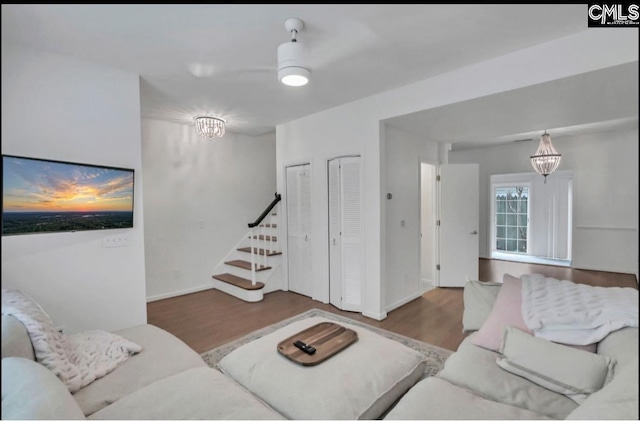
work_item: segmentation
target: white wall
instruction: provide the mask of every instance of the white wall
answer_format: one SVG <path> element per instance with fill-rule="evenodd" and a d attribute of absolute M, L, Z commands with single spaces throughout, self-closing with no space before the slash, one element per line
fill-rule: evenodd
<path fill-rule="evenodd" d="M 388 200 L 385 194 L 386 216 L 386 265 L 385 278 L 387 312 L 392 309 L 420 295 L 422 291 L 420 283 L 420 237 L 421 227 L 420 204 L 421 199 L 420 188 L 420 165 L 421 159 L 436 163 L 438 159 L 438 144 L 387 125 L 386 136 L 386 156 L 387 192 L 392 193 L 392 199 Z"/>
<path fill-rule="evenodd" d="M 573 170 L 573 218 L 572 267 L 579 268 L 636 274 L 638 261 L 638 129 L 630 130 L 605 132 L 562 138 L 552 136 L 552 142 L 562 157 L 559 170 Z M 530 157 L 538 146 L 538 141 L 450 152 L 449 159 L 451 163 L 480 163 L 480 169 L 480 231 L 480 256 L 490 258 L 490 227 L 489 176 L 495 174 L 507 174 L 531 171 Z"/>
<path fill-rule="evenodd" d="M 93 231 L 12 236 L 2 238 L 2 287 L 18 288 L 36 300 L 52 318 L 57 326 L 65 326 L 69 332 L 90 329 L 113 330 L 146 323 L 143 208 L 143 179 L 141 175 L 139 76 L 62 56 L 41 53 L 2 44 L 2 153 L 7 154 L 135 169 L 134 214 L 134 228 L 125 230 Z M 128 234 L 132 246 L 119 248 L 102 248 L 103 237 L 118 233 Z"/>
<path fill-rule="evenodd" d="M 253 222 L 272 201 L 276 190 L 275 151 L 275 134 L 254 137 L 228 132 L 222 138 L 210 141 L 197 135 L 192 126 L 147 119 L 142 119 L 142 143 L 145 191 L 145 237 L 147 288 L 147 297 L 149 301 L 211 288 L 214 269 L 248 232 L 248 223 Z"/>
<path fill-rule="evenodd" d="M 638 60 L 638 39 L 636 30 L 601 31 L 592 28 L 577 34 L 535 46 L 340 106 L 277 126 L 277 174 L 279 190 L 283 190 L 283 167 L 290 162 L 311 161 L 314 178 L 312 182 L 313 230 L 314 238 L 327 238 L 326 210 L 326 159 L 341 154 L 362 154 L 364 189 L 365 291 L 363 314 L 378 319 L 386 317 L 386 292 L 384 275 L 386 271 L 386 208 L 387 179 L 385 126 L 383 120 L 393 117 L 578 74 Z M 328 302 L 327 242 L 314 242 L 314 268 L 318 268 L 313 280 L 317 290 L 314 298 Z M 540 56 L 553 60 L 554 66 L 540 66 Z M 440 142 L 444 139 L 428 139 Z M 440 161 L 446 163 L 446 155 Z"/>

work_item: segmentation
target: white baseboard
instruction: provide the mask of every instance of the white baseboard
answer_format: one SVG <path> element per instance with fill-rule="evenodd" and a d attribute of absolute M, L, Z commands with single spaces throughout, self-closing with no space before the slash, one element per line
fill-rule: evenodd
<path fill-rule="evenodd" d="M 424 292 L 422 291 L 418 291 L 388 306 L 387 307 L 386 311 L 387 313 L 411 301 L 421 296 Z"/>
<path fill-rule="evenodd" d="M 368 317 L 379 321 L 384 320 L 387 316 L 387 312 L 379 313 L 364 311 L 362 314 L 366 317 Z"/>
<path fill-rule="evenodd" d="M 191 288 L 172 292 L 168 293 L 160 294 L 152 296 L 146 298 L 147 303 L 160 300 L 174 297 L 188 294 L 202 291 L 210 289 L 214 289 L 212 284 L 206 284 L 208 285 L 203 285 L 196 287 Z"/>
<path fill-rule="evenodd" d="M 575 269 L 579 269 L 596 271 L 616 273 L 629 274 L 635 275 L 635 269 L 613 268 L 604 267 L 600 266 L 593 266 L 580 264 L 578 265 L 572 265 L 571 268 Z"/>

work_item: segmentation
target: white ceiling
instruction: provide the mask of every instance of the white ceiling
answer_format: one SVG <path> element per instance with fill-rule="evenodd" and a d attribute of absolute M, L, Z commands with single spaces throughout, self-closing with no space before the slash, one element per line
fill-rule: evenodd
<path fill-rule="evenodd" d="M 540 43 L 586 30 L 586 4 L 494 5 L 314 5 L 204 4 L 182 5 L 10 5 L 2 4 L 2 41 L 109 65 L 141 76 L 141 105 L 143 117 L 190 124 L 196 115 L 209 114 L 225 118 L 228 122 L 227 130 L 252 135 L 272 132 L 276 125 L 329 108 Z M 422 118 L 440 121 L 439 129 L 432 125 L 428 136 L 434 140 L 454 142 L 493 141 L 497 138 L 551 127 L 527 124 L 515 125 L 508 130 L 490 131 L 484 135 L 479 121 L 498 116 L 501 122 L 526 118 L 504 105 L 516 100 L 506 92 L 503 98 L 489 98 L 501 111 L 482 117 L 490 109 L 474 102 L 452 105 L 458 117 L 461 110 L 474 115 L 464 128 L 451 126 L 452 118 L 439 118 L 437 113 L 447 110 L 433 110 L 428 114 L 401 117 L 389 123 L 410 131 L 423 131 Z M 306 26 L 297 39 L 307 44 L 310 52 L 311 81 L 307 86 L 296 88 L 279 84 L 276 75 L 276 52 L 278 45 L 290 39 L 283 22 L 290 17 L 302 18 Z M 636 65 L 636 119 L 637 123 L 637 69 Z M 521 108 L 527 105 L 525 100 L 519 99 Z"/>
<path fill-rule="evenodd" d="M 606 131 L 637 128 L 639 108 L 638 61 L 536 85 L 401 116 L 386 120 L 388 124 L 419 135 L 431 140 L 452 143 L 452 150 L 458 150 L 530 139 L 538 141 L 546 129 L 554 138 Z"/>

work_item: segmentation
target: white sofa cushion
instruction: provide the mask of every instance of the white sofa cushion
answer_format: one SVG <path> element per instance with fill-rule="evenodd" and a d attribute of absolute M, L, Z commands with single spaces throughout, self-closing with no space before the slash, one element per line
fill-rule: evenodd
<path fill-rule="evenodd" d="M 28 359 L 17 357 L 2 358 L 2 419 L 85 419 L 84 415 L 67 388 L 50 370 L 40 364 Z"/>
<path fill-rule="evenodd" d="M 384 419 L 402 420 L 407 419 L 439 420 L 450 419 L 461 420 L 465 419 L 480 420 L 494 420 L 503 419 L 510 420 L 521 419 L 525 420 L 536 419 L 552 419 L 539 413 L 489 400 L 472 393 L 468 390 L 454 385 L 442 379 L 435 377 L 430 377 L 421 381 L 410 389 L 387 415 Z"/>
<path fill-rule="evenodd" d="M 612 381 L 599 391 L 589 396 L 581 405 L 568 415 L 567 419 L 574 420 L 584 420 L 588 419 L 601 420 L 618 420 L 627 419 L 636 420 L 640 419 L 639 406 L 639 375 L 638 354 L 634 359 L 619 369 Z"/>
<path fill-rule="evenodd" d="M 149 384 L 191 368 L 208 367 L 199 355 L 178 338 L 163 330 L 152 325 L 142 325 L 117 331 L 115 333 L 142 346 L 141 352 L 129 358 L 126 362 L 106 376 L 97 380 L 76 392 L 74 396 L 85 415 L 88 416 L 121 398 Z"/>
<path fill-rule="evenodd" d="M 617 359 L 617 368 L 621 367 L 633 361 L 638 361 L 639 351 L 639 329 L 632 327 L 626 327 L 611 333 L 598 343 L 597 348 L 597 354 L 611 357 Z"/>
<path fill-rule="evenodd" d="M 500 351 L 503 355 L 498 357 L 497 364 L 508 372 L 518 375 L 552 391 L 563 394 L 580 404 L 591 394 L 601 389 L 612 377 L 615 364 L 615 359 L 554 343 L 542 338 L 536 337 L 509 326 L 505 330 L 503 341 Z"/>
<path fill-rule="evenodd" d="M 552 418 L 563 419 L 578 406 L 576 402 L 561 394 L 554 392 L 535 384 L 528 380 L 505 371 L 496 364 L 496 359 L 500 354 L 474 345 L 472 341 L 474 333 L 463 341 L 456 352 L 449 357 L 445 363 L 444 369 L 437 376 L 461 387 L 466 388 L 476 394 L 491 400 L 539 413 Z"/>
<path fill-rule="evenodd" d="M 9 357 L 20 357 L 29 359 L 35 362 L 35 356 L 33 347 L 28 333 L 24 325 L 17 319 L 10 315 L 2 315 L 2 337 L 1 354 L 2 358 Z"/>
<path fill-rule="evenodd" d="M 223 420 L 236 419 L 250 420 L 257 419 L 284 419 L 281 415 L 274 411 L 220 372 L 209 367 L 191 369 L 156 382 L 134 392 L 124 397 L 105 408 L 91 415 L 89 419 L 168 419 L 172 420 L 183 419 L 219 419 Z"/>
<path fill-rule="evenodd" d="M 463 332 L 476 331 L 480 329 L 492 311 L 493 307 L 501 287 L 503 283 L 491 282 L 483 282 L 475 280 L 467 280 L 464 286 L 463 295 L 464 308 L 463 315 Z"/>
<path fill-rule="evenodd" d="M 270 334 L 237 348 L 220 361 L 219 368 L 288 419 L 374 419 L 382 415 L 389 406 L 419 380 L 424 373 L 425 359 L 423 354 L 395 341 L 383 337 L 366 329 L 351 325 L 344 325 L 358 333 L 358 341 L 337 354 L 316 366 L 305 367 L 292 362 L 278 353 L 276 347 L 279 342 L 296 333 L 319 323 L 332 321 L 321 317 L 311 317 L 288 325 Z"/>

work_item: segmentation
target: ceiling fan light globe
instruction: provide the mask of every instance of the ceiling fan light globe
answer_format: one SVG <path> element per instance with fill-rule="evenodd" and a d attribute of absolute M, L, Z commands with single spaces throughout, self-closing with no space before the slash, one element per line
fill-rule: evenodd
<path fill-rule="evenodd" d="M 301 67 L 287 67 L 285 68 L 279 69 L 278 74 L 279 80 L 284 84 L 290 86 L 303 86 L 307 84 L 309 80 L 310 76 L 310 72 L 308 69 Z"/>

